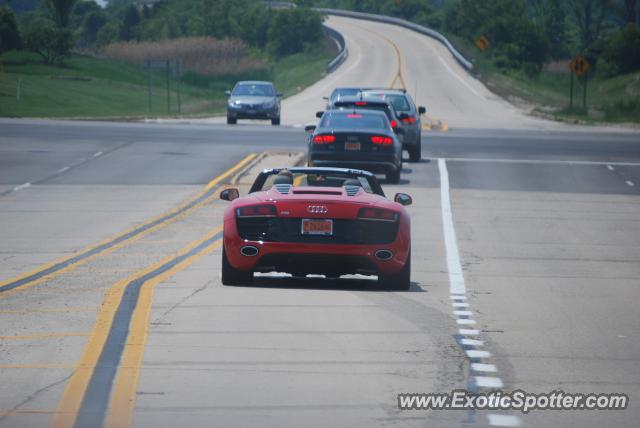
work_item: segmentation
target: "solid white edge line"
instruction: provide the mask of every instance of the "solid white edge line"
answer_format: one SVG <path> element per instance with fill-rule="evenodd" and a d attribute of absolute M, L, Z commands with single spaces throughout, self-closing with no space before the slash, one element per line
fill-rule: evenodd
<path fill-rule="evenodd" d="M 28 182 L 21 185 L 17 186 L 13 188 L 13 191 L 16 192 L 29 187 L 32 185 L 30 184 L 32 183 Z"/>
<path fill-rule="evenodd" d="M 486 101 L 486 99 L 483 95 L 478 92 L 461 77 L 450 67 L 442 57 L 438 55 L 438 58 L 451 74 L 477 96 L 483 100 Z"/>
<path fill-rule="evenodd" d="M 66 167 L 64 167 L 58 170 L 58 173 L 62 173 L 70 169 L 69 165 L 68 167 L 67 165 Z"/>
<path fill-rule="evenodd" d="M 466 290 L 459 254 L 455 230 L 454 228 L 449 186 L 449 177 L 445 159 L 439 158 L 438 163 L 440 176 L 441 204 L 443 226 L 448 272 L 450 287 L 450 294 L 465 294 Z"/>
<path fill-rule="evenodd" d="M 515 427 L 520 426 L 520 419 L 516 416 L 510 415 L 488 414 L 487 417 L 490 425 L 494 426 L 505 427 Z"/>
<path fill-rule="evenodd" d="M 102 155 L 103 153 L 101 150 L 100 152 L 96 152 L 93 156 L 93 157 L 97 157 Z"/>

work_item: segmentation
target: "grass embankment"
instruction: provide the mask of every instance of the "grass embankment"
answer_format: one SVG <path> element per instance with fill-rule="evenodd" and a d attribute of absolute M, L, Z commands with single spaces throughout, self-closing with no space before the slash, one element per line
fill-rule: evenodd
<path fill-rule="evenodd" d="M 476 68 L 476 74 L 491 91 L 517 104 L 525 104 L 533 107 L 533 114 L 552 119 L 563 121 L 587 123 L 640 123 L 640 72 L 608 78 L 590 72 L 587 87 L 587 109 L 583 110 L 583 86 L 582 79 L 574 78 L 574 88 L 573 109 L 569 109 L 570 77 L 567 66 L 569 60 L 547 66 L 537 77 L 530 77 L 519 71 L 497 69 L 484 54 L 480 54 L 476 46 L 466 43 L 455 37 L 451 37 L 456 45 L 467 58 L 472 58 Z"/>
<path fill-rule="evenodd" d="M 167 112 L 166 74 L 160 72 L 154 73 L 152 79 L 152 108 L 149 112 L 148 91 L 148 73 L 141 67 L 135 67 L 115 61 L 74 54 L 63 66 L 49 66 L 42 64 L 36 54 L 24 52 L 8 52 L 0 56 L 0 117 L 128 117 L 171 116 L 177 115 L 178 94 L 175 80 L 170 80 L 171 90 L 170 94 L 171 112 Z M 231 88 L 235 81 L 245 79 L 256 79 L 273 80 L 277 88 L 286 95 L 290 95 L 308 86 L 323 76 L 326 64 L 334 53 L 326 49 L 320 49 L 315 53 L 296 54 L 270 63 L 268 69 L 241 74 L 214 77 L 187 73 L 183 76 L 180 88 L 181 114 L 196 116 L 224 113 L 226 98 L 224 91 Z"/>

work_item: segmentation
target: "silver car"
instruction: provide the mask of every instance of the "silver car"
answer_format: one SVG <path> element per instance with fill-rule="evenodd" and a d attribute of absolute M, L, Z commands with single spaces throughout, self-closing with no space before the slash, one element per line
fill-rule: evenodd
<path fill-rule="evenodd" d="M 264 81 L 242 81 L 236 83 L 232 91 L 225 91 L 229 97 L 227 105 L 227 124 L 236 124 L 238 119 L 262 119 L 271 120 L 273 125 L 280 125 L 280 98 L 282 94 L 276 91 L 273 83 Z"/>

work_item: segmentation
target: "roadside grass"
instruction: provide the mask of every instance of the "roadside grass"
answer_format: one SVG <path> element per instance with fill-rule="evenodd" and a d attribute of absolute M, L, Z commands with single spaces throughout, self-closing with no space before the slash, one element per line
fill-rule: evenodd
<path fill-rule="evenodd" d="M 564 72 L 544 70 L 537 76 L 531 77 L 519 71 L 499 69 L 492 64 L 486 53 L 482 53 L 472 44 L 455 36 L 447 35 L 454 44 L 467 58 L 471 58 L 476 68 L 476 75 L 491 91 L 516 104 L 531 109 L 532 114 L 560 121 L 591 123 L 640 123 L 640 72 L 608 78 L 591 73 L 587 85 L 587 109 L 583 110 L 583 86 L 582 79 L 574 78 L 573 108 L 569 109 L 570 77 L 568 70 Z M 560 64 L 556 69 L 564 70 L 564 66 Z"/>
<path fill-rule="evenodd" d="M 153 72 L 151 78 L 152 85 L 151 110 L 149 110 L 148 83 L 149 73 L 141 67 L 132 66 L 120 62 L 81 55 L 74 55 L 62 66 L 43 65 L 34 53 L 10 51 L 0 56 L 0 117 L 102 117 L 135 118 L 178 115 L 178 93 L 175 79 L 170 79 L 170 112 L 167 107 L 166 74 L 160 71 Z M 326 64 L 333 56 L 327 49 L 319 49 L 312 53 L 298 54 L 271 62 L 268 69 L 224 76 L 206 76 L 188 72 L 183 76 L 180 87 L 181 115 L 198 116 L 222 114 L 226 106 L 225 90 L 230 89 L 237 80 L 250 79 L 273 80 L 279 90 L 288 96 L 308 86 L 323 76 Z"/>

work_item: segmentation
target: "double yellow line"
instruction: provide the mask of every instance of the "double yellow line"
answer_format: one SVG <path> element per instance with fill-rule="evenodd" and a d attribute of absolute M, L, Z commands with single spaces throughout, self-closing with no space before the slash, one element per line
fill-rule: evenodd
<path fill-rule="evenodd" d="M 70 256 L 40 266 L 31 271 L 16 277 L 0 282 L 0 298 L 4 298 L 52 279 L 70 271 L 94 259 L 108 254 L 117 249 L 135 242 L 147 235 L 162 228 L 200 208 L 209 201 L 213 194 L 212 189 L 224 180 L 237 172 L 256 158 L 257 154 L 251 153 L 231 168 L 210 181 L 201 192 L 169 211 L 145 222 L 108 238 L 96 244 L 85 248 Z"/>
<path fill-rule="evenodd" d="M 383 39 L 392 46 L 395 52 L 397 61 L 397 72 L 393 79 L 389 85 L 390 88 L 395 88 L 398 83 L 400 89 L 408 90 L 404 79 L 402 55 L 397 44 L 387 37 L 381 34 L 363 27 L 358 27 L 363 30 L 373 34 Z M 449 129 L 448 123 L 431 117 L 425 114 L 421 115 L 428 121 L 422 124 L 422 130 L 427 130 L 438 129 L 445 132 Z"/>
<path fill-rule="evenodd" d="M 95 424 L 110 427 L 126 427 L 130 425 L 134 406 L 140 368 L 148 335 L 149 321 L 155 286 L 221 246 L 222 225 L 212 229 L 201 238 L 184 247 L 174 254 L 114 284 L 105 294 L 94 328 L 62 396 L 57 409 L 50 424 L 51 428 L 70 428 L 75 425 L 82 413 L 83 405 L 96 374 L 96 369 L 100 369 L 101 358 L 106 348 L 115 344 L 109 342 L 115 327 L 121 328 L 126 327 L 126 341 L 116 361 L 107 361 L 102 364 L 118 366 L 113 382 L 96 388 L 106 387 L 110 392 L 105 402 L 101 403 L 105 409 L 102 419 Z M 185 206 L 210 191 L 224 179 L 235 173 L 256 158 L 256 154 L 250 154 L 233 167 L 211 181 L 205 187 L 200 195 L 182 205 Z M 128 289 L 136 297 L 127 318 L 129 322 L 127 326 L 116 326 L 118 313 L 122 316 L 124 299 Z M 189 207 L 189 212 L 206 201 L 201 201 L 196 205 Z"/>
<path fill-rule="evenodd" d="M 149 277 L 140 287 L 137 301 L 131 315 L 126 342 L 119 361 L 119 366 L 110 399 L 104 405 L 108 407 L 104 426 L 118 428 L 130 426 L 135 400 L 140 368 L 148 335 L 149 322 L 154 289 L 156 285 L 192 264 L 199 259 L 221 246 L 222 239 L 213 239 L 222 232 L 222 225 L 209 231 L 205 236 L 183 248 L 176 254 L 170 256 L 114 284 L 107 292 L 102 304 L 94 329 L 81 357 L 66 387 L 50 426 L 54 428 L 72 428 L 77 420 L 103 351 L 108 344 L 108 339 L 113 327 L 116 314 L 122 303 L 125 292 L 132 284 L 144 278 Z M 103 421 L 96 421 L 95 426 L 101 426 Z M 166 265 L 171 265 L 169 269 L 163 270 Z"/>

